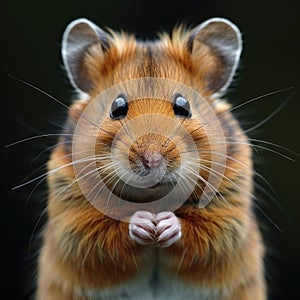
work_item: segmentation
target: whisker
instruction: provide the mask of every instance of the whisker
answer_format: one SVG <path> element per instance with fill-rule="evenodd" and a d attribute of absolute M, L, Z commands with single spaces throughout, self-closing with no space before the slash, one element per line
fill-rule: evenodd
<path fill-rule="evenodd" d="M 43 134 L 39 135 L 26 138 L 23 139 L 9 144 L 4 146 L 7 148 L 24 142 L 29 141 L 36 139 L 45 137 L 60 136 L 64 135 L 67 136 L 71 136 L 74 134 L 63 134 L 57 133 L 54 133 L 50 134 Z"/>
<path fill-rule="evenodd" d="M 31 191 L 29 195 L 26 200 L 25 207 L 26 207 L 32 195 L 37 188 L 47 177 L 48 171 L 47 172 L 41 175 L 42 177 L 43 175 L 46 177 L 41 180 L 41 181 L 37 183 Z M 62 156 L 54 158 L 52 158 L 53 162 L 55 160 L 59 160 L 73 155 L 74 154 L 80 154 L 89 152 L 87 151 L 79 151 L 81 152 L 72 153 Z M 46 164 L 43 164 L 28 175 L 23 179 L 26 180 L 26 178 L 30 177 L 34 174 L 41 169 L 46 167 L 48 163 L 44 163 Z M 110 159 L 114 157 L 112 156 L 106 156 L 100 155 L 102 156 L 97 155 L 99 156 L 95 156 L 95 158 Z M 38 180 L 38 178 L 35 179 Z"/>
<path fill-rule="evenodd" d="M 181 175 L 183 174 L 179 174 L 178 179 L 178 181 L 182 190 L 184 190 L 188 192 L 187 188 L 185 187 L 191 184 L 190 183 L 184 176 Z M 205 193 L 203 187 L 198 183 L 196 183 L 196 187 L 200 189 L 202 193 L 206 194 Z M 195 189 L 193 188 L 192 194 L 195 198 L 199 198 L 199 195 L 197 194 Z M 187 175 L 186 177 L 188 177 Z"/>
<path fill-rule="evenodd" d="M 247 139 L 254 142 L 256 142 L 261 143 L 269 145 L 276 147 L 277 147 L 290 153 L 296 156 L 300 156 L 300 154 L 289 149 L 285 147 L 275 143 L 267 141 L 257 139 L 249 138 Z"/>
<path fill-rule="evenodd" d="M 215 173 L 211 175 L 215 176 L 217 179 L 224 178 L 234 185 L 236 187 L 241 191 L 242 189 L 232 180 L 230 178 L 219 172 L 200 163 L 200 168 L 202 168 L 210 172 L 211 172 Z M 211 162 L 211 161 L 203 159 L 200 159 L 201 162 L 201 160 L 204 161 L 212 163 Z M 224 166 L 226 169 L 226 166 L 214 162 L 214 164 L 221 165 L 219 166 Z M 233 167 L 232 170 L 234 170 Z M 220 176 L 217 176 L 218 175 Z"/>
<path fill-rule="evenodd" d="M 280 210 L 290 219 L 290 216 L 280 204 L 279 202 L 275 200 L 277 197 L 276 192 L 273 188 L 271 184 L 259 173 L 258 172 L 253 170 L 254 175 L 256 176 L 263 181 L 272 192 L 272 194 L 269 193 L 254 177 L 255 182 L 255 186 L 256 190 L 257 188 L 261 190 L 275 205 L 277 205 Z M 246 165 L 242 162 L 238 160 L 231 157 L 227 156 L 227 158 L 232 160 L 250 169 L 252 169 L 250 167 Z M 235 170 L 234 169 L 228 166 L 225 167 L 233 170 Z M 223 156 L 225 155 L 218 153 L 214 153 Z M 255 197 L 253 193 L 251 197 Z M 257 189 L 256 192 L 257 194 Z"/>
<path fill-rule="evenodd" d="M 125 171 L 121 176 L 119 176 L 118 180 L 114 183 L 113 187 L 110 189 L 110 193 L 107 199 L 107 207 L 108 205 L 108 204 L 113 192 L 117 185 L 122 179 L 123 178 L 130 172 L 126 171 L 128 172 Z"/>
<path fill-rule="evenodd" d="M 92 201 L 91 200 L 92 205 L 98 197 L 100 193 L 101 193 L 105 186 L 110 183 L 117 178 L 117 174 L 112 172 L 111 174 L 110 172 L 109 176 L 111 176 L 111 178 L 107 180 L 106 185 L 103 185 L 97 192 Z M 99 184 L 101 183 L 97 183 L 97 187 Z M 106 208 L 107 210 L 107 207 L 108 203 L 107 203 Z"/>
<path fill-rule="evenodd" d="M 123 186 L 120 192 L 120 198 L 122 198 L 122 194 L 125 187 L 130 181 L 133 177 L 135 175 L 131 174 L 129 178 L 125 179 L 127 180 L 125 181 Z M 127 174 L 131 172 L 127 171 L 126 174 L 127 172 Z"/>
<path fill-rule="evenodd" d="M 184 135 L 180 141 L 177 145 L 177 146 L 182 144 L 185 138 L 192 135 L 192 134 L 198 130 L 203 127 L 203 124 L 200 124 L 200 125 L 190 132 L 189 132 L 185 135 Z"/>
<path fill-rule="evenodd" d="M 213 122 L 219 121 L 219 118 L 227 114 L 244 106 L 253 102 L 272 95 L 276 94 L 293 89 L 293 87 L 290 87 L 286 88 L 267 93 L 264 94 L 251 99 L 236 106 L 231 108 L 228 110 L 222 113 L 218 116 L 217 115 L 212 118 L 212 119 L 207 121 L 202 124 L 200 124 L 197 128 L 193 130 L 190 134 L 197 131 L 198 130 L 202 127 L 205 128 L 205 127 Z M 272 114 L 272 115 L 267 121 L 277 113 L 277 111 L 276 109 L 276 113 Z M 266 121 L 259 125 L 260 126 L 266 122 Z M 291 96 L 287 97 L 290 98 Z M 286 104 L 285 102 L 284 106 Z M 258 127 L 257 125 L 256 129 Z"/>
<path fill-rule="evenodd" d="M 115 172 L 111 172 L 103 177 L 101 181 L 96 184 L 90 191 L 87 196 L 87 199 L 93 191 L 100 185 L 102 180 L 103 182 L 112 175 L 117 176 L 113 173 Z M 100 170 L 98 168 L 99 175 L 102 170 L 103 173 L 103 170 L 110 169 L 113 167 L 117 167 L 118 165 L 115 163 L 110 163 L 109 165 L 105 165 L 105 167 Z M 105 182 L 106 185 L 111 182 L 112 178 L 109 179 L 109 180 Z M 119 166 L 116 170 L 117 171 L 121 169 Z M 100 189 L 101 192 L 104 186 Z"/>
<path fill-rule="evenodd" d="M 261 189 L 261 191 L 271 199 L 274 200 L 273 198 L 277 196 L 271 194 L 266 190 L 257 182 L 255 182 L 255 187 L 257 187 Z M 222 164 L 214 162 L 214 164 L 220 165 L 221 166 L 225 168 L 234 171 L 232 172 L 237 172 L 237 170 L 227 165 Z M 228 180 L 233 184 L 241 191 L 241 188 L 233 181 L 228 177 L 224 175 L 220 174 L 222 173 L 217 172 L 218 173 L 223 177 Z M 208 168 L 208 167 L 201 165 L 203 167 L 210 171 L 216 172 L 215 170 L 211 169 Z M 207 162 L 211 162 L 211 161 L 203 159 L 199 159 Z M 276 192 L 272 190 L 272 192 L 273 192 L 275 193 Z"/>
<path fill-rule="evenodd" d="M 276 94 L 293 89 L 295 87 L 289 87 L 274 91 L 273 92 L 269 92 L 264 94 L 251 99 L 236 106 L 231 109 L 230 109 L 226 112 L 231 112 L 244 106 L 253 102 L 267 97 L 272 95 Z"/>
<path fill-rule="evenodd" d="M 8 76 L 30 87 L 44 95 L 48 97 L 56 102 L 61 105 L 68 110 L 72 109 L 71 108 L 50 94 L 35 86 L 34 85 L 27 82 L 12 75 L 8 74 Z M 114 138 L 115 137 L 114 134 L 109 132 L 105 130 L 97 124 L 87 118 L 81 114 L 77 112 L 75 112 L 78 116 L 78 117 L 82 118 L 90 124 L 97 128 L 97 129 L 102 131 Z M 120 141 L 122 142 L 121 139 Z"/>
<path fill-rule="evenodd" d="M 294 159 L 280 152 L 270 148 L 263 146 L 246 142 L 246 141 L 226 141 L 222 142 L 204 143 L 198 142 L 200 143 L 196 143 L 196 146 L 201 147 L 205 146 L 222 145 L 246 145 L 252 147 L 252 148 L 257 150 L 257 148 L 260 149 L 268 151 L 278 155 L 288 160 L 293 161 L 294 161 Z M 262 142 L 263 143 L 271 145 L 276 146 L 281 149 L 285 150 L 295 155 L 300 156 L 299 154 L 279 145 L 274 144 L 270 142 L 266 142 L 258 140 L 253 139 L 253 140 Z M 188 153 L 192 152 L 192 150 L 189 150 L 185 151 L 180 152 L 182 153 Z M 193 150 L 193 152 L 204 151 L 201 149 L 202 150 L 196 149 L 198 150 Z M 234 139 L 234 137 L 229 137 L 229 139 Z"/>
<path fill-rule="evenodd" d="M 276 115 L 290 100 L 294 95 L 294 93 L 292 93 L 285 99 L 283 103 L 268 116 L 263 120 L 257 124 L 243 131 L 246 133 L 248 133 L 258 128 L 266 123 Z"/>
<path fill-rule="evenodd" d="M 215 155 L 221 156 L 228 159 L 233 161 L 252 171 L 254 175 L 258 176 L 261 180 L 263 180 L 266 185 L 271 189 L 275 196 L 276 194 L 276 193 L 271 184 L 259 173 L 243 162 L 239 160 L 225 154 L 212 151 L 203 151 L 205 154 L 205 152 L 214 154 Z"/>
<path fill-rule="evenodd" d="M 71 186 L 77 181 L 82 178 L 78 178 L 79 174 L 95 162 L 93 160 L 91 163 L 86 166 L 78 172 L 77 177 L 74 178 L 74 179 L 70 185 L 66 186 L 66 189 L 62 190 L 64 191 L 66 190 Z M 46 179 L 49 174 L 49 173 L 48 171 L 45 175 L 45 177 L 40 180 L 34 187 L 31 192 L 27 200 L 28 202 L 29 200 L 29 199 L 32 195 L 33 193 L 42 182 Z"/>
<path fill-rule="evenodd" d="M 172 137 L 168 137 L 170 138 L 166 140 L 162 146 L 163 147 L 167 147 L 177 134 L 180 129 L 185 121 L 186 119 L 186 117 L 184 117 L 177 127 L 176 131 L 170 136 Z M 181 142 L 180 140 L 180 142 L 179 145 Z M 184 136 L 183 138 L 185 138 Z"/>
<path fill-rule="evenodd" d="M 47 172 L 47 173 L 41 175 L 33 179 L 21 184 L 17 186 L 12 188 L 12 190 L 14 190 L 29 184 L 41 178 L 46 177 L 51 174 L 69 166 L 70 166 L 93 160 L 95 160 L 95 157 L 92 157 L 88 158 L 78 159 L 77 161 L 73 161 L 69 163 L 63 165 Z M 107 156 L 110 158 L 111 158 L 111 156 Z M 104 158 L 102 159 L 106 159 L 108 158 Z"/>
<path fill-rule="evenodd" d="M 132 143 L 137 143 L 137 142 L 133 137 L 130 131 L 130 127 L 129 129 L 130 126 L 127 126 L 127 124 L 123 122 L 121 121 L 123 120 L 119 120 L 119 121 L 121 125 L 124 129 L 126 131 L 127 135 L 130 139 Z"/>
<path fill-rule="evenodd" d="M 69 107 L 65 104 L 50 94 L 37 87 L 32 84 L 14 76 L 10 74 L 8 74 L 8 76 L 15 80 L 20 82 L 30 87 L 44 95 L 48 97 L 56 102 L 61 105 L 68 110 L 69 110 Z"/>
<path fill-rule="evenodd" d="M 258 205 L 256 201 L 254 201 L 255 206 L 266 219 L 267 217 L 267 219 L 279 232 L 283 232 L 282 231 L 278 225 L 271 219 L 267 213 L 265 213 L 263 209 Z"/>
<path fill-rule="evenodd" d="M 218 192 L 214 186 L 213 186 L 199 174 L 196 173 L 191 169 L 187 166 L 185 166 L 181 167 L 187 171 L 187 173 L 185 173 L 185 176 L 188 176 L 191 180 L 191 177 L 187 174 L 191 173 L 192 174 L 202 181 L 207 187 L 208 185 L 208 187 L 213 194 L 214 192 L 214 194 Z M 203 192 L 208 199 L 209 199 L 208 195 L 206 193 L 204 189 Z"/>
<path fill-rule="evenodd" d="M 70 143 L 72 143 L 72 141 L 62 141 L 64 142 L 60 142 L 53 145 L 49 147 L 48 147 L 42 151 L 37 155 L 34 157 L 30 163 L 31 164 L 32 164 L 40 158 L 38 157 L 40 157 L 45 153 L 58 146 Z"/>
<path fill-rule="evenodd" d="M 33 240 L 34 235 L 37 229 L 37 227 L 43 216 L 44 216 L 48 209 L 49 205 L 49 202 L 48 205 L 45 207 L 37 220 L 32 232 L 30 239 L 29 245 L 31 245 Z M 58 199 L 60 195 L 61 195 L 69 188 L 78 181 L 76 177 L 72 182 L 60 190 L 60 192 L 56 195 L 54 199 L 51 200 L 51 204 L 52 203 Z M 95 172 L 98 170 L 96 169 L 92 171 Z"/>
<path fill-rule="evenodd" d="M 8 76 L 15 80 L 20 82 L 32 88 L 37 91 L 53 100 L 68 110 L 70 110 L 70 107 L 59 100 L 55 97 L 41 89 L 23 80 L 12 75 L 8 74 Z M 99 127 L 98 124 L 94 123 L 90 120 L 85 118 L 85 117 L 80 114 L 76 112 L 76 114 L 80 117 L 82 117 L 85 121 L 89 122 L 89 123 L 97 128 Z"/>
<path fill-rule="evenodd" d="M 291 161 L 295 161 L 292 158 L 282 153 L 272 149 L 264 146 L 256 145 L 250 143 L 244 142 L 220 142 L 218 143 L 214 143 L 215 145 L 220 144 L 224 144 L 241 145 L 245 145 L 249 146 L 253 148 L 257 148 L 271 152 L 280 156 Z"/>

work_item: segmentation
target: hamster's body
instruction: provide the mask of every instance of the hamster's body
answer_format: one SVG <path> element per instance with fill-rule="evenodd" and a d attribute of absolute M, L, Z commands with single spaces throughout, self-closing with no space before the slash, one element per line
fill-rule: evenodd
<path fill-rule="evenodd" d="M 44 240 L 40 256 L 37 298 L 42 300 L 63 299 L 146 299 L 175 299 L 262 300 L 266 298 L 263 262 L 264 248 L 252 208 L 253 177 L 251 148 L 247 145 L 247 139 L 237 122 L 229 111 L 230 106 L 216 97 L 217 93 L 224 92 L 231 80 L 237 64 L 241 49 L 239 32 L 235 26 L 223 19 L 212 19 L 188 33 L 181 30 L 174 31 L 172 38 L 164 35 L 157 42 L 140 42 L 124 34 L 107 34 L 90 22 L 82 19 L 71 24 L 65 33 L 63 49 L 64 61 L 74 86 L 88 95 L 88 99 L 77 100 L 71 107 L 64 134 L 51 156 L 48 166 L 50 172 L 48 178 L 49 191 L 48 212 L 49 220 L 43 233 Z M 197 185 L 189 199 L 174 212 L 166 211 L 156 214 L 145 211 L 137 211 L 127 223 L 107 216 L 95 208 L 86 198 L 77 182 L 72 162 L 72 137 L 81 114 L 93 98 L 109 87 L 129 80 L 148 77 L 163 78 L 180 82 L 199 92 L 210 104 L 223 130 L 226 140 L 225 168 L 220 185 L 210 203 L 201 209 L 197 203 L 197 196 L 201 198 L 201 186 Z M 128 110 L 122 118 L 109 119 L 109 107 L 103 109 L 103 114 L 107 114 L 108 120 L 103 126 L 105 130 L 99 132 L 98 142 L 107 145 L 96 150 L 105 153 L 111 147 L 113 138 L 129 119 L 155 113 L 174 120 L 186 128 L 199 149 L 213 153 L 218 146 L 208 144 L 204 128 L 200 128 L 197 117 L 201 112 L 197 111 L 195 103 L 190 99 L 191 116 L 177 116 L 173 104 L 159 99 L 139 99 L 128 103 Z M 142 161 L 141 165 L 151 173 L 160 168 L 163 160 L 171 172 L 185 161 L 179 160 L 177 151 L 187 148 L 184 141 L 161 151 L 165 142 L 164 137 L 156 136 L 154 140 L 144 136 L 136 153 L 132 152 L 133 162 Z M 151 201 L 148 190 L 144 190 L 145 201 Z M 128 193 L 126 197 L 134 199 L 135 195 Z M 121 139 L 115 146 L 121 148 Z M 199 174 L 206 170 L 204 165 Z M 189 173 L 185 179 L 188 185 Z M 150 146 L 156 148 L 149 152 Z"/>

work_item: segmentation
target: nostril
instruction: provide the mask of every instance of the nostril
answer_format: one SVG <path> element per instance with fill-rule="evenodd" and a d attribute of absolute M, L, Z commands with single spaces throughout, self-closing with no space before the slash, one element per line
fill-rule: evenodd
<path fill-rule="evenodd" d="M 146 167 L 153 168 L 160 166 L 162 162 L 162 155 L 159 153 L 146 153 L 142 158 L 143 163 Z"/>

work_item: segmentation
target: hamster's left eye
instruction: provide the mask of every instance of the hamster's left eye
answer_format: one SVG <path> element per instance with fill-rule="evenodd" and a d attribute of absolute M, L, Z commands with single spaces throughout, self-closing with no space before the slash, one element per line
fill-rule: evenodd
<path fill-rule="evenodd" d="M 188 118 L 192 116 L 190 108 L 190 105 L 187 99 L 186 99 L 180 94 L 175 94 L 173 97 L 173 109 L 176 116 L 184 117 L 188 117 Z"/>
<path fill-rule="evenodd" d="M 128 109 L 128 104 L 125 96 L 123 95 L 119 95 L 113 102 L 111 107 L 110 116 L 113 120 L 118 120 L 123 118 L 127 115 Z"/>

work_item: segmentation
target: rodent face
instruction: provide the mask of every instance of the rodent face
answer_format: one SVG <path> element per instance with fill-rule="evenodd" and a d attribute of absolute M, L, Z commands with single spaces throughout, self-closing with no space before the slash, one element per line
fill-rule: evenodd
<path fill-rule="evenodd" d="M 121 96 L 116 95 L 106 99 L 99 113 L 104 115 L 96 138 L 95 153 L 98 158 L 97 165 L 100 176 L 113 193 L 129 201 L 144 202 L 156 200 L 163 196 L 178 182 L 184 187 L 190 185 L 192 176 L 196 175 L 197 179 L 189 200 L 198 200 L 201 196 L 209 177 L 212 173 L 213 158 L 214 154 L 226 157 L 232 153 L 239 153 L 233 143 L 227 146 L 223 140 L 212 144 L 211 139 L 221 131 L 226 137 L 243 139 L 244 135 L 230 114 L 223 115 L 229 107 L 224 101 L 216 100 L 214 95 L 223 93 L 229 84 L 235 71 L 241 50 L 240 35 L 236 27 L 227 21 L 217 19 L 200 26 L 189 32 L 179 28 L 173 32 L 172 37 L 163 34 L 157 42 L 139 42 L 131 36 L 113 33 L 109 35 L 88 20 L 78 20 L 66 30 L 63 43 L 63 57 L 71 81 L 78 90 L 88 95 L 88 99 L 75 102 L 69 115 L 69 129 L 72 134 L 80 115 L 95 97 L 115 85 L 119 86 Z M 182 94 L 174 84 L 171 88 L 163 84 L 145 86 L 152 92 L 151 97 L 141 97 L 142 91 L 137 87 L 133 93 L 122 87 L 127 81 L 145 78 L 161 78 L 184 84 L 199 93 L 214 115 L 215 122 L 207 121 L 206 112 L 194 96 Z M 147 178 L 146 186 L 141 189 L 128 183 L 133 179 Z M 120 108 L 115 117 L 112 113 L 113 107 Z M 246 157 L 250 157 L 250 151 L 246 149 L 244 153 Z M 191 165 L 196 166 L 197 174 L 191 169 Z M 218 177 L 222 176 L 215 170 L 213 176 Z M 226 186 L 225 175 L 221 183 Z M 177 101 L 176 95 L 180 95 L 181 99 Z M 218 164 L 225 166 L 225 160 Z M 182 106 L 189 109 L 183 111 Z M 214 187 L 208 188 L 215 192 Z M 82 144 L 82 150 L 87 146 Z M 222 146 L 227 152 L 223 153 Z M 192 143 L 196 148 L 192 150 Z"/>
<path fill-rule="evenodd" d="M 196 119 L 189 118 L 178 116 L 174 113 L 174 105 L 172 101 L 168 101 L 156 99 L 140 99 L 128 102 L 128 114 L 121 120 L 106 119 L 102 126 L 109 129 L 108 134 L 100 130 L 97 138 L 96 149 L 96 155 L 103 156 L 109 158 L 103 160 L 99 160 L 98 165 L 99 171 L 103 179 L 110 187 L 115 189 L 113 192 L 130 201 L 154 201 L 166 194 L 176 183 L 180 176 L 182 181 L 186 181 L 184 167 L 188 168 L 188 155 L 183 156 L 181 153 L 188 153 L 191 148 L 189 139 L 186 139 L 186 135 L 190 135 L 198 147 L 203 153 L 202 158 L 209 161 L 209 145 L 205 131 Z M 151 178 L 144 183 L 149 185 L 149 188 L 144 188 L 142 194 L 138 188 L 133 188 L 125 185 L 127 177 L 133 172 L 142 179 L 144 177 Z M 114 188 L 115 181 L 111 179 L 115 176 L 115 165 L 113 165 L 113 161 L 118 163 L 120 182 Z M 200 175 L 204 178 L 207 178 L 207 171 L 203 168 Z M 116 149 L 113 153 L 110 157 L 112 148 Z M 204 185 L 199 181 L 199 187 Z M 141 194 L 144 197 L 139 200 Z"/>

